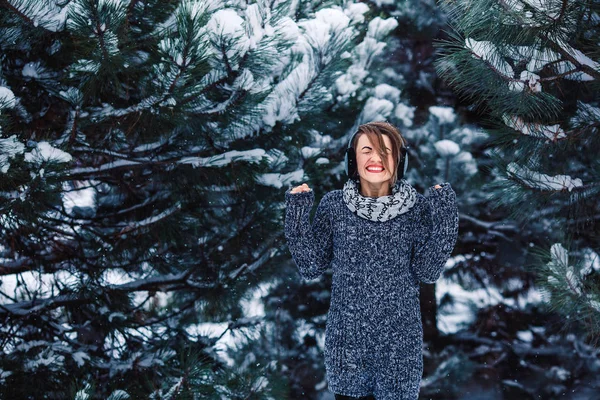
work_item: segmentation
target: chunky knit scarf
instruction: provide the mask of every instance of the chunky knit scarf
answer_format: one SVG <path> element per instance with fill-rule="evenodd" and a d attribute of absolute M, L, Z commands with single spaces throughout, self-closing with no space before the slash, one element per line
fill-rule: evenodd
<path fill-rule="evenodd" d="M 373 221 L 380 222 L 384 222 L 394 218 L 399 215 L 407 212 L 412 208 L 417 199 L 417 191 L 404 179 L 397 180 L 396 184 L 392 188 L 392 194 L 375 198 L 366 197 L 361 194 L 355 181 L 349 179 L 345 184 L 343 188 L 343 199 L 349 209 L 354 213 L 363 218 Z"/>

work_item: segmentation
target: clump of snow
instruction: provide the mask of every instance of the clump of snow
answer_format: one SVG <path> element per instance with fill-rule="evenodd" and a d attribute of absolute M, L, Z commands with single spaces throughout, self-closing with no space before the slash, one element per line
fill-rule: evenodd
<path fill-rule="evenodd" d="M 456 155 L 460 152 L 460 148 L 458 144 L 451 140 L 445 139 L 434 143 L 434 146 L 438 154 L 442 157 L 447 158 L 452 157 Z"/>
<path fill-rule="evenodd" d="M 530 343 L 533 339 L 533 334 L 531 331 L 527 330 L 523 331 L 518 331 L 516 334 L 516 335 L 521 341 Z"/>
<path fill-rule="evenodd" d="M 0 370 L 0 384 L 4 384 L 5 383 L 5 379 L 11 375 L 12 375 L 12 372 L 10 371 L 4 371 L 1 367 Z"/>
<path fill-rule="evenodd" d="M 571 372 L 561 366 L 552 366 L 549 371 L 546 372 L 546 376 L 551 379 L 559 381 L 565 381 L 570 378 L 571 374 Z"/>
<path fill-rule="evenodd" d="M 51 349 L 46 348 L 42 352 L 38 354 L 36 358 L 29 360 L 24 364 L 24 369 L 30 371 L 36 371 L 40 367 L 45 367 L 49 369 L 54 371 L 58 370 L 63 367 L 64 357 L 63 355 L 57 354 Z"/>
<path fill-rule="evenodd" d="M 89 400 L 90 396 L 90 393 L 87 392 L 91 390 L 91 385 L 88 383 L 86 383 L 85 387 L 77 392 L 75 396 L 75 400 Z"/>
<path fill-rule="evenodd" d="M 63 163 L 72 161 L 72 156 L 68 153 L 61 150 L 53 147 L 49 142 L 44 141 L 37 143 L 37 148 L 34 148 L 31 152 L 25 153 L 24 158 L 25 161 L 34 164 L 39 165 L 44 162 L 59 162 Z"/>
<path fill-rule="evenodd" d="M 336 32 L 340 32 L 347 28 L 350 23 L 350 19 L 341 9 L 333 8 L 324 8 L 319 10 L 315 14 L 315 19 L 321 22 L 327 26 L 329 30 Z"/>
<path fill-rule="evenodd" d="M 540 76 L 529 71 L 525 70 L 520 73 L 520 80 L 512 81 L 509 82 L 509 89 L 513 91 L 523 91 L 526 83 L 530 91 L 535 92 L 541 92 L 542 90 L 540 80 Z"/>
<path fill-rule="evenodd" d="M 536 137 L 544 137 L 551 141 L 566 138 L 566 134 L 559 124 L 551 125 L 545 125 L 537 123 L 533 123 L 525 122 L 520 116 L 515 116 L 503 115 L 502 119 L 505 124 L 515 130 L 522 132 L 522 133 Z"/>
<path fill-rule="evenodd" d="M 301 153 L 304 159 L 307 159 L 316 155 L 320 153 L 323 150 L 320 148 L 307 146 L 303 146 L 301 149 Z"/>
<path fill-rule="evenodd" d="M 100 65 L 97 61 L 81 59 L 74 64 L 70 67 L 70 77 L 74 77 L 76 72 L 85 73 L 89 73 L 94 74 L 99 71 Z"/>
<path fill-rule="evenodd" d="M 86 353 L 81 351 L 78 351 L 74 353 L 73 352 L 72 357 L 73 359 L 79 367 L 83 367 L 84 363 L 85 365 L 85 359 L 90 360 L 90 356 Z"/>
<path fill-rule="evenodd" d="M 452 107 L 438 106 L 430 106 L 429 109 L 430 114 L 434 115 L 438 120 L 440 124 L 454 123 L 456 116 L 454 109 Z"/>
<path fill-rule="evenodd" d="M 228 152 L 208 157 L 185 157 L 177 162 L 181 164 L 190 164 L 194 167 L 213 167 L 227 165 L 234 161 L 246 161 L 252 163 L 256 163 L 262 160 L 265 155 L 265 150 L 259 148 L 250 150 L 242 151 L 233 150 Z"/>
<path fill-rule="evenodd" d="M 54 0 L 37 0 L 30 2 L 14 2 L 13 7 L 30 19 L 35 27 L 42 27 L 50 31 L 55 32 L 62 30 L 64 26 L 68 9 L 68 6 L 60 6 L 55 3 L 61 3 Z"/>
<path fill-rule="evenodd" d="M 408 106 L 402 103 L 398 103 L 394 110 L 394 116 L 400 120 L 401 120 L 405 127 L 411 127 L 413 124 L 414 112 L 417 108 L 413 106 Z"/>
<path fill-rule="evenodd" d="M 315 160 L 316 165 L 317 164 L 328 164 L 330 162 L 328 158 L 322 157 L 320 157 Z"/>
<path fill-rule="evenodd" d="M 9 89 L 5 87 L 1 86 L 0 87 L 0 109 L 5 108 L 13 108 L 16 104 L 15 100 L 15 96 L 13 92 Z"/>
<path fill-rule="evenodd" d="M 593 271 L 597 272 L 600 271 L 600 256 L 592 249 L 590 247 L 582 249 L 583 257 L 582 267 L 580 271 L 580 275 L 583 276 L 590 274 Z"/>
<path fill-rule="evenodd" d="M 299 182 L 305 180 L 304 170 L 302 169 L 301 169 L 287 173 L 265 173 L 258 176 L 256 182 L 261 185 L 270 186 L 277 188 L 281 188 L 285 185 L 288 185 L 295 182 Z"/>
<path fill-rule="evenodd" d="M 377 40 L 381 40 L 397 27 L 399 22 L 394 18 L 383 19 L 379 17 L 377 17 L 370 21 L 368 26 L 367 37 L 373 38 Z"/>
<path fill-rule="evenodd" d="M 66 91 L 64 90 L 59 91 L 59 95 L 64 99 L 73 105 L 79 105 L 82 103 L 83 99 L 83 95 L 81 91 L 77 88 L 73 87 L 69 87 Z"/>
<path fill-rule="evenodd" d="M 475 144 L 484 142 L 489 138 L 489 134 L 480 129 L 473 128 L 466 126 L 462 126 L 453 130 L 449 135 L 462 145 L 460 146 L 466 147 L 471 146 Z"/>
<path fill-rule="evenodd" d="M 584 102 L 578 100 L 576 114 L 571 119 L 571 123 L 575 125 L 578 124 L 587 125 L 594 121 L 600 121 L 600 108 Z"/>
<path fill-rule="evenodd" d="M 574 48 L 559 38 L 557 41 L 559 46 L 567 53 L 573 57 L 581 65 L 587 66 L 596 71 L 600 71 L 600 63 L 596 62 L 579 50 Z M 580 80 L 585 81 L 590 80 L 594 80 L 595 78 L 585 73 L 581 72 L 580 74 L 570 77 L 576 80 Z M 566 77 L 569 78 L 569 76 Z"/>
<path fill-rule="evenodd" d="M 401 91 L 397 88 L 388 84 L 378 84 L 374 89 L 374 96 L 379 99 L 386 99 L 394 103 L 398 103 L 400 101 L 400 97 Z"/>
<path fill-rule="evenodd" d="M 514 74 L 512 67 L 504 59 L 494 44 L 489 41 L 478 41 L 468 37 L 465 41 L 466 47 L 471 50 L 473 58 L 479 58 L 489 63 L 504 76 L 513 78 Z"/>
<path fill-rule="evenodd" d="M 40 62 L 30 62 L 25 64 L 22 70 L 22 76 L 36 79 L 40 78 L 37 70 L 40 66 Z"/>
<path fill-rule="evenodd" d="M 362 111 L 361 116 L 361 121 L 377 121 L 386 120 L 389 115 L 390 115 L 394 108 L 394 104 L 390 101 L 385 99 L 378 99 L 370 96 L 367 100 Z"/>
<path fill-rule="evenodd" d="M 236 11 L 230 8 L 221 9 L 213 13 L 210 19 L 206 25 L 206 30 L 211 34 L 223 41 L 228 40 L 225 38 L 230 38 L 234 39 L 231 45 L 226 47 L 226 57 L 230 60 L 235 59 L 236 56 L 242 57 L 250 48 L 250 39 L 245 35 L 244 24 L 244 20 L 238 15 Z M 237 71 L 238 65 L 234 64 L 232 68 Z"/>
<path fill-rule="evenodd" d="M 314 129 L 310 129 L 309 132 L 311 135 L 311 137 L 315 144 L 319 147 L 323 148 L 325 147 L 332 142 L 333 138 L 329 135 L 324 135 L 322 134 L 318 131 Z"/>
<path fill-rule="evenodd" d="M 284 153 L 284 152 L 278 149 L 270 149 L 265 155 L 270 167 L 274 168 L 280 165 L 284 165 L 288 160 L 288 158 Z"/>
<path fill-rule="evenodd" d="M 364 21 L 364 14 L 369 11 L 368 5 L 364 3 L 350 3 L 344 11 L 344 13 L 351 19 L 351 24 L 355 24 L 360 23 Z"/>
<path fill-rule="evenodd" d="M 130 395 L 126 392 L 122 390 L 118 389 L 111 393 L 111 395 L 106 399 L 109 400 L 126 400 L 130 399 Z"/>
<path fill-rule="evenodd" d="M 378 17 L 370 22 L 367 34 L 363 41 L 354 48 L 352 55 L 355 59 L 347 71 L 336 79 L 335 86 L 338 93 L 337 99 L 342 102 L 355 95 L 358 89 L 362 86 L 362 82 L 368 75 L 368 70 L 370 65 L 386 46 L 387 44 L 378 40 L 387 34 L 397 26 L 397 22 L 393 17 L 385 20 Z"/>
<path fill-rule="evenodd" d="M 551 176 L 531 170 L 524 166 L 521 166 L 513 162 L 507 166 L 507 172 L 514 175 L 528 185 L 533 188 L 541 190 L 552 190 L 561 191 L 566 189 L 571 192 L 573 188 L 583 186 L 582 180 L 579 178 L 573 178 L 567 175 L 559 175 Z"/>
<path fill-rule="evenodd" d="M 23 154 L 25 146 L 17 140 L 16 135 L 13 135 L 8 138 L 0 139 L 0 172 L 6 174 L 10 166 L 9 160 L 19 154 Z"/>
<path fill-rule="evenodd" d="M 471 153 L 467 151 L 462 151 L 455 156 L 453 160 L 455 164 L 459 165 L 461 170 L 465 175 L 470 176 L 476 175 L 478 171 L 477 167 L 477 163 L 475 159 Z"/>

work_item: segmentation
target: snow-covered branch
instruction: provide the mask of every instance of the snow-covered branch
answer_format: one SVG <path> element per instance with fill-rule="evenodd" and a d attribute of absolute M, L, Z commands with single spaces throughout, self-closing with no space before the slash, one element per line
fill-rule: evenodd
<path fill-rule="evenodd" d="M 525 166 L 521 166 L 513 162 L 507 166 L 507 172 L 512 175 L 513 175 L 532 189 L 556 191 L 561 191 L 566 190 L 571 191 L 575 188 L 583 186 L 582 180 L 578 178 L 573 178 L 567 175 L 558 175 L 552 176 L 531 170 Z"/>

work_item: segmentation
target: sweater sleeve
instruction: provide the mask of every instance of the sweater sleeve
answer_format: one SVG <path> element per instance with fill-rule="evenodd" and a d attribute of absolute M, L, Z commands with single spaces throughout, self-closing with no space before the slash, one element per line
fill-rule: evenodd
<path fill-rule="evenodd" d="M 437 190 L 434 185 L 429 188 L 429 196 L 424 196 L 424 201 L 420 210 L 420 225 L 412 249 L 410 267 L 419 280 L 425 283 L 433 283 L 438 280 L 451 253 L 456 243 L 458 235 L 458 210 L 456 202 L 456 195 L 449 182 L 443 182 Z"/>
<path fill-rule="evenodd" d="M 312 224 L 309 220 L 309 215 L 314 202 L 314 193 L 311 189 L 309 192 L 291 193 L 291 188 L 285 192 L 286 211 L 285 218 L 285 236 L 291 255 L 302 277 L 307 280 L 314 279 L 320 276 L 329 266 L 333 257 L 333 236 L 331 220 L 328 214 L 326 204 L 327 193 L 323 198 L 317 208 Z"/>

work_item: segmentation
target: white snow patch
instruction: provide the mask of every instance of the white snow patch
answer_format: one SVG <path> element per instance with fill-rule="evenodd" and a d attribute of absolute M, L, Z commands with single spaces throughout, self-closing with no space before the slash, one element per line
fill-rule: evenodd
<path fill-rule="evenodd" d="M 573 178 L 568 175 L 559 175 L 551 176 L 531 170 L 524 166 L 521 166 L 513 162 L 507 166 L 507 172 L 514 175 L 533 188 L 543 190 L 553 190 L 560 191 L 565 190 L 572 191 L 573 188 L 583 186 L 582 180 L 579 178 Z"/>
<path fill-rule="evenodd" d="M 36 148 L 29 152 L 24 154 L 24 161 L 38 165 L 44 162 L 50 161 L 55 162 L 59 162 L 63 163 L 68 162 L 72 160 L 72 156 L 68 153 L 61 150 L 53 147 L 49 142 L 44 141 L 38 143 Z"/>
<path fill-rule="evenodd" d="M 413 106 L 408 106 L 402 103 L 398 103 L 394 110 L 394 116 L 403 122 L 404 127 L 411 127 L 413 124 L 414 112 L 417 108 Z"/>
<path fill-rule="evenodd" d="M 438 120 L 440 124 L 453 123 L 455 122 L 456 116 L 454 109 L 452 107 L 438 106 L 430 106 L 429 109 L 430 114 L 434 115 Z"/>
<path fill-rule="evenodd" d="M 6 174 L 10 166 L 9 160 L 16 157 L 16 155 L 24 153 L 25 146 L 17 140 L 16 135 L 12 135 L 8 138 L 0 139 L 0 172 Z"/>
<path fill-rule="evenodd" d="M 177 163 L 184 164 L 191 164 L 194 168 L 199 167 L 214 167 L 226 165 L 236 161 L 245 161 L 253 163 L 259 162 L 266 154 L 265 150 L 258 148 L 256 149 L 241 151 L 234 150 L 224 153 L 208 157 L 184 157 Z"/>
<path fill-rule="evenodd" d="M 74 353 L 73 352 L 72 357 L 73 359 L 79 367 L 83 367 L 85 363 L 85 359 L 90 360 L 90 356 L 86 353 L 81 351 L 78 351 Z"/>
<path fill-rule="evenodd" d="M 472 51 L 474 58 L 480 58 L 489 63 L 497 70 L 506 77 L 512 78 L 514 76 L 514 72 L 511 66 L 503 58 L 493 43 L 489 41 L 478 41 L 471 38 L 465 39 L 465 44 L 468 49 Z"/>
<path fill-rule="evenodd" d="M 16 104 L 15 100 L 15 96 L 13 92 L 9 89 L 6 87 L 0 86 L 0 109 L 3 108 L 13 108 Z"/>
<path fill-rule="evenodd" d="M 460 146 L 452 140 L 444 139 L 434 143 L 434 146 L 439 155 L 446 158 L 452 157 L 456 155 L 460 152 Z"/>
<path fill-rule="evenodd" d="M 381 40 L 397 27 L 399 22 L 394 18 L 383 19 L 379 17 L 377 17 L 370 21 L 368 26 L 367 37 L 373 38 L 377 40 Z"/>
<path fill-rule="evenodd" d="M 301 153 L 304 159 L 307 159 L 312 157 L 318 154 L 322 151 L 322 149 L 317 147 L 303 146 L 301 149 Z"/>
<path fill-rule="evenodd" d="M 276 188 L 280 188 L 287 185 L 305 180 L 304 170 L 302 169 L 301 169 L 287 173 L 265 173 L 257 177 L 257 183 L 262 185 L 275 187 Z"/>

